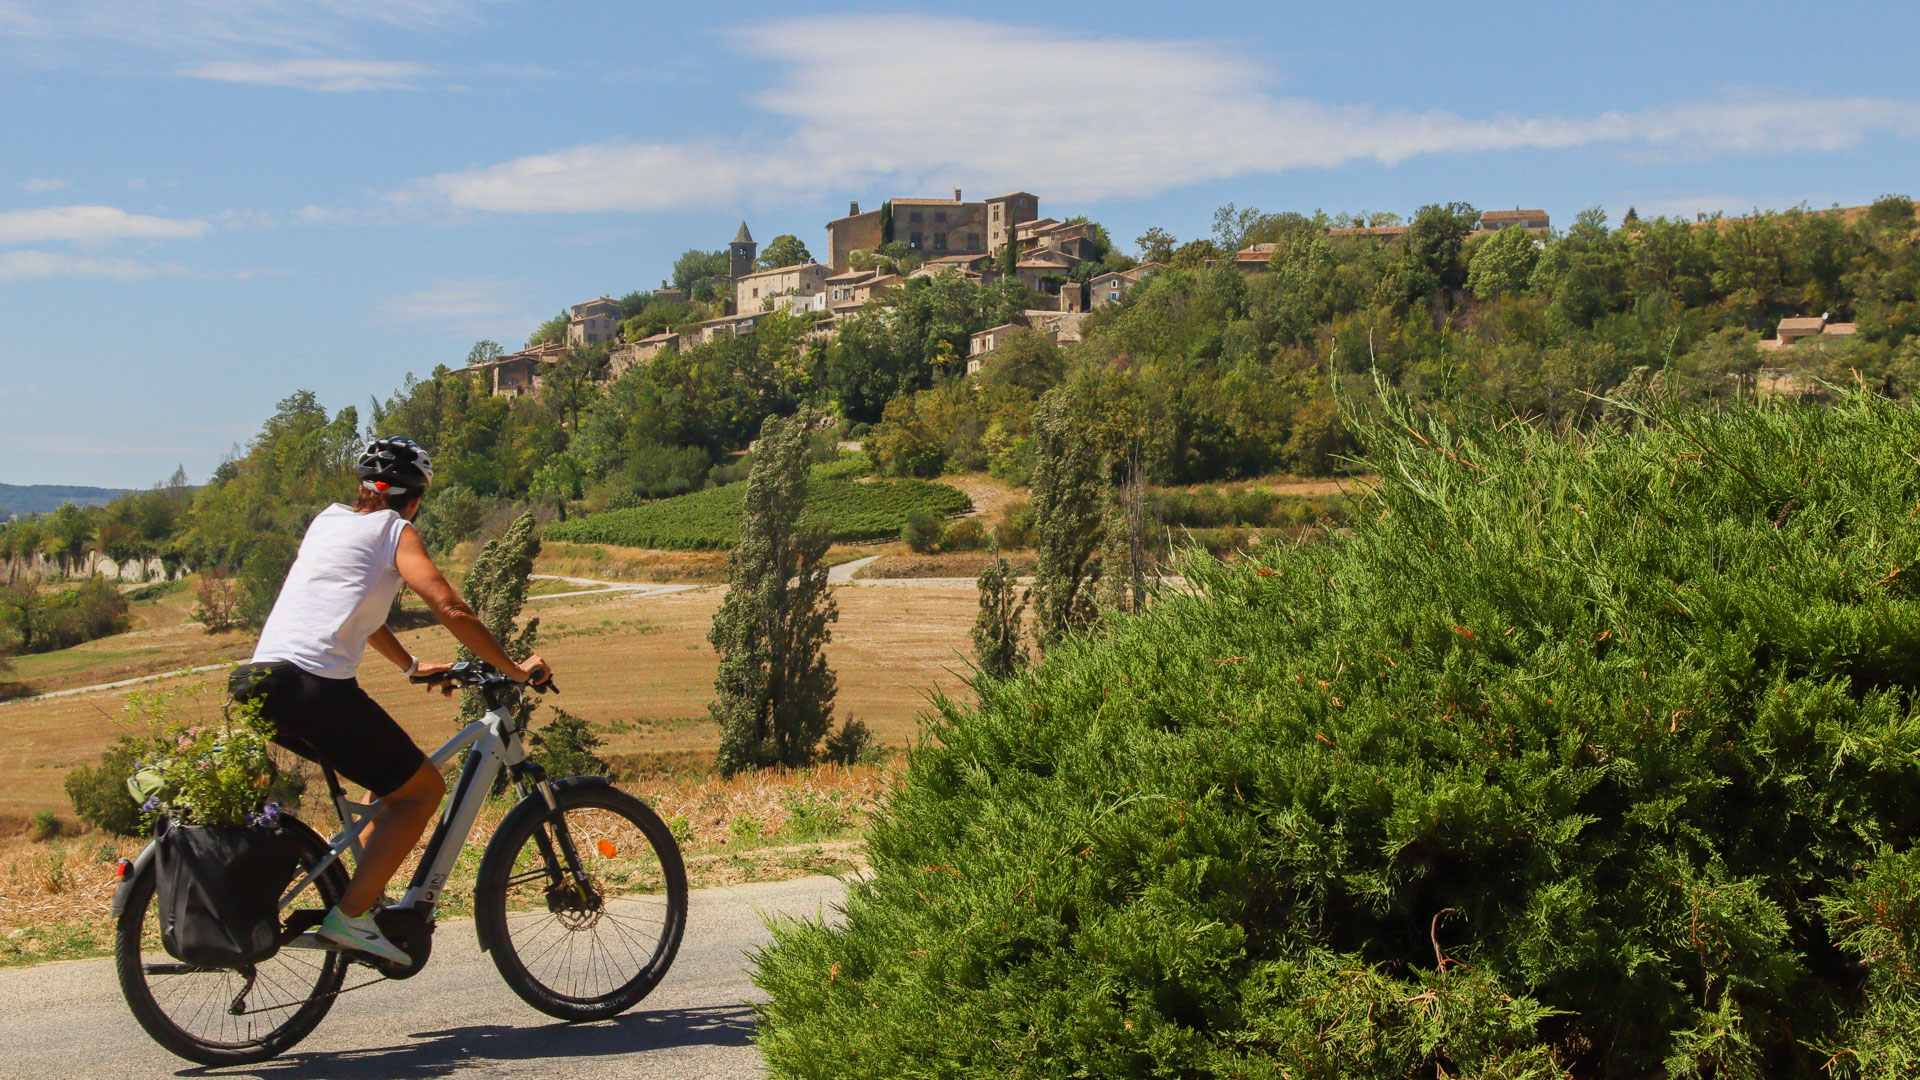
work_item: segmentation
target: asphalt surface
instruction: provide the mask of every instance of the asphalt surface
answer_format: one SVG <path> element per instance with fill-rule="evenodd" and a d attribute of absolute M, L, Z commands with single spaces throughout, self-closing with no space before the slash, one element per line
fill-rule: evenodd
<path fill-rule="evenodd" d="M 609 1021 L 570 1027 L 552 1020 L 514 997 L 476 944 L 470 919 L 448 920 L 437 928 L 432 959 L 419 976 L 344 994 L 315 1032 L 281 1059 L 244 1069 L 208 1070 L 173 1057 L 151 1042 L 126 1010 L 109 960 L 79 961 L 0 971 L 0 1077 L 84 1079 L 207 1075 L 275 1078 L 279 1080 L 432 1077 L 650 1078 L 727 1078 L 764 1076 L 752 1039 L 754 1019 L 749 1003 L 764 999 L 749 982 L 749 951 L 767 942 L 764 915 L 831 916 L 843 889 L 836 879 L 818 878 L 696 891 L 691 895 L 687 931 L 673 968 L 653 993 L 628 1013 Z M 348 985 L 365 972 L 356 965 Z"/>

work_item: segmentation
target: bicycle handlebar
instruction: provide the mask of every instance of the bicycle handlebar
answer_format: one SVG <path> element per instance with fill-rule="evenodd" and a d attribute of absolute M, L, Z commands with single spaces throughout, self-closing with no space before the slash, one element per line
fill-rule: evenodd
<path fill-rule="evenodd" d="M 456 663 L 446 671 L 434 674 L 409 676 L 409 681 L 415 684 L 430 685 L 449 683 L 463 687 L 507 684 L 517 686 L 527 686 L 539 693 L 560 693 L 549 670 L 546 679 L 538 683 L 518 683 L 483 661 L 475 660 Z"/>

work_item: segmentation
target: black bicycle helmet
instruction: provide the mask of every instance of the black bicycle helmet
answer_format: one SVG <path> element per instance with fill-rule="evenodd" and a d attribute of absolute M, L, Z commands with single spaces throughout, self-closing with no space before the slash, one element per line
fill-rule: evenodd
<path fill-rule="evenodd" d="M 367 445 L 359 459 L 356 470 L 364 488 L 384 494 L 417 494 L 423 492 L 432 481 L 433 471 L 428 453 L 411 439 L 404 437 L 388 437 L 375 440 Z"/>

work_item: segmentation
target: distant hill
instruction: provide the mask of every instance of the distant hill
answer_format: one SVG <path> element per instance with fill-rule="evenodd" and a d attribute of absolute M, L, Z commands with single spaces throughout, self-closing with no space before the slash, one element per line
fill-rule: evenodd
<path fill-rule="evenodd" d="M 68 502 L 89 506 L 105 504 L 128 490 L 96 487 L 60 485 L 15 485 L 0 483 L 0 520 L 9 515 L 23 515 L 49 512 Z"/>

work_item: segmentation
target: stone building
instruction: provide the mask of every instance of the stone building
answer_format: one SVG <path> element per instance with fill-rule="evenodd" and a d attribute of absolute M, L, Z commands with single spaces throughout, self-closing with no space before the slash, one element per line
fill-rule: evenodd
<path fill-rule="evenodd" d="M 570 346 L 578 348 L 593 344 L 612 343 L 617 339 L 620 310 L 619 303 L 605 296 L 594 300 L 574 305 L 570 309 L 567 340 Z"/>
<path fill-rule="evenodd" d="M 831 272 L 829 268 L 818 263 L 805 263 L 746 274 L 735 279 L 735 312 L 743 315 L 763 313 L 774 309 L 773 298 L 787 296 L 812 296 L 826 291 L 826 281 Z"/>
<path fill-rule="evenodd" d="M 1087 283 L 1088 307 L 1093 310 L 1121 302 L 1129 291 L 1148 275 L 1162 268 L 1162 263 L 1148 262 L 1125 271 L 1109 271 L 1089 279 Z"/>
<path fill-rule="evenodd" d="M 617 379 L 628 371 L 648 364 L 661 353 L 667 351 L 678 351 L 681 345 L 681 335 L 671 331 L 665 331 L 616 347 L 610 354 L 607 376 L 608 380 Z"/>
<path fill-rule="evenodd" d="M 1030 290 L 1040 293 L 1055 293 L 1059 283 L 1046 280 L 1050 278 L 1064 279 L 1080 260 L 1063 252 L 1046 248 L 1038 248 L 1022 253 L 1015 267 L 1015 274 Z"/>
<path fill-rule="evenodd" d="M 542 388 L 546 374 L 566 356 L 569 346 L 558 342 L 544 342 L 517 352 L 498 356 L 493 360 L 465 369 L 468 373 L 478 374 L 487 380 L 491 395 L 513 398 L 535 394 Z"/>
<path fill-rule="evenodd" d="M 1021 328 L 1019 323 L 1006 323 L 970 334 L 967 367 L 967 374 L 972 375 L 978 372 L 988 356 L 995 350 L 1008 334 Z"/>
<path fill-rule="evenodd" d="M 899 284 L 902 279 L 897 275 L 871 270 L 861 271 L 849 271 L 826 279 L 827 310 L 836 316 L 850 313 Z"/>
<path fill-rule="evenodd" d="M 1409 230 L 1409 226 L 1401 225 L 1391 226 L 1365 226 L 1329 228 L 1326 234 L 1329 238 L 1337 238 L 1360 239 L 1369 238 L 1387 242 L 1394 242 L 1402 240 Z"/>
<path fill-rule="evenodd" d="M 929 257 L 952 255 L 992 255 L 1004 247 L 1008 230 L 1037 215 L 1037 197 L 1020 191 L 979 202 L 966 202 L 960 189 L 955 189 L 952 199 L 926 198 L 892 198 L 878 210 L 862 213 L 857 202 L 851 203 L 848 216 L 827 223 L 829 263 L 837 271 L 850 269 L 850 255 L 856 250 L 874 250 L 898 240 L 911 250 Z"/>
<path fill-rule="evenodd" d="M 744 219 L 740 224 L 735 237 L 729 245 L 729 263 L 731 280 L 737 281 L 752 273 L 757 252 L 757 244 L 752 238 Z"/>
<path fill-rule="evenodd" d="M 1486 211 L 1481 216 L 1475 232 L 1484 233 L 1496 232 L 1506 228 L 1519 227 L 1536 234 L 1544 234 L 1550 230 L 1550 220 L 1546 211 L 1538 209 L 1521 209 L 1516 207 L 1513 211 Z"/>

